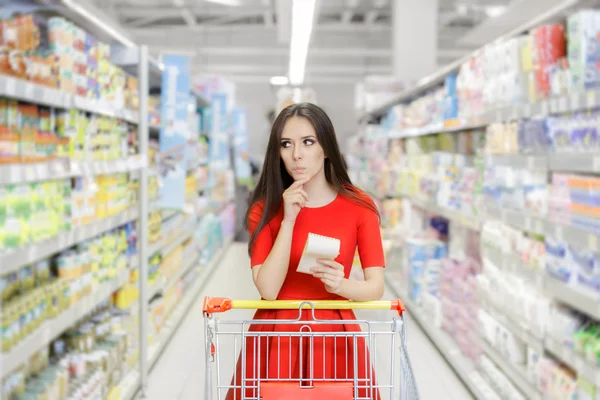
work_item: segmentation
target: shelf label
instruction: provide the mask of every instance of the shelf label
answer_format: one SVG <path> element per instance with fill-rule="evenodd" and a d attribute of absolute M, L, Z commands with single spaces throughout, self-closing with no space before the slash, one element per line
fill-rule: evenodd
<path fill-rule="evenodd" d="M 15 96 L 16 94 L 16 80 L 12 78 L 8 77 L 6 78 L 5 79 L 6 85 L 5 89 L 8 96 Z"/>
<path fill-rule="evenodd" d="M 591 250 L 598 251 L 598 240 L 597 236 L 593 235 L 589 235 L 588 238 L 588 245 Z"/>
<path fill-rule="evenodd" d="M 528 217 L 525 217 L 525 227 L 526 231 L 530 232 L 532 231 L 532 227 L 533 223 L 532 219 Z"/>
<path fill-rule="evenodd" d="M 556 226 L 555 229 L 555 233 L 556 237 L 555 239 L 562 241 L 564 240 L 563 226 Z"/>
<path fill-rule="evenodd" d="M 45 103 L 52 104 L 54 99 L 53 92 L 50 90 L 45 88 L 44 90 L 43 88 L 43 100 Z"/>
<path fill-rule="evenodd" d="M 600 156 L 594 156 L 593 161 L 593 172 L 600 172 Z"/>
<path fill-rule="evenodd" d="M 596 93 L 593 91 L 588 91 L 586 97 L 587 104 L 586 104 L 588 108 L 592 108 L 596 106 Z"/>
<path fill-rule="evenodd" d="M 567 98 L 563 96 L 564 97 L 560 97 L 558 103 L 558 112 L 562 113 L 567 111 L 568 109 L 568 100 Z"/>
<path fill-rule="evenodd" d="M 576 111 L 574 110 L 579 110 L 581 107 L 580 101 L 580 97 L 579 93 L 573 93 L 575 94 L 571 94 L 571 110 Z"/>
<path fill-rule="evenodd" d="M 33 99 L 34 97 L 34 85 L 28 82 L 26 82 L 25 85 L 25 97 L 29 99 Z"/>
<path fill-rule="evenodd" d="M 36 175 L 35 168 L 31 166 L 26 166 L 25 169 L 25 180 L 27 181 L 31 181 L 35 180 Z"/>

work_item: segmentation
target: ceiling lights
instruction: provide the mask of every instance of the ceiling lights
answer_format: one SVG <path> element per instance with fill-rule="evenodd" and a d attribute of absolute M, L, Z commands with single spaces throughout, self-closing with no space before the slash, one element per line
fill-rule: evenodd
<path fill-rule="evenodd" d="M 240 0 L 205 0 L 205 1 L 218 4 L 229 6 L 240 6 L 241 4 Z"/>
<path fill-rule="evenodd" d="M 304 81 L 305 70 L 308 48 L 313 27 L 313 23 L 315 10 L 315 4 L 316 0 L 293 0 L 292 11 L 292 27 L 290 51 L 289 76 L 290 83 L 293 85 L 302 85 Z"/>
<path fill-rule="evenodd" d="M 284 76 L 272 76 L 270 80 L 271 85 L 278 86 L 283 86 L 288 84 L 290 82 L 289 81 L 288 77 Z"/>
<path fill-rule="evenodd" d="M 490 18 L 494 18 L 498 17 L 506 12 L 507 8 L 506 6 L 502 5 L 499 5 L 495 6 L 488 6 L 484 8 L 484 11 L 486 15 Z"/>

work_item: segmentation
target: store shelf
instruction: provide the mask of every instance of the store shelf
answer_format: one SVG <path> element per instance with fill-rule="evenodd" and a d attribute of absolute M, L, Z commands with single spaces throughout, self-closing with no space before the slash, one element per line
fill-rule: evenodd
<path fill-rule="evenodd" d="M 566 153 L 561 154 L 539 155 L 510 154 L 496 155 L 486 155 L 485 159 L 488 166 L 504 166 L 522 169 L 547 170 L 554 171 L 592 173 L 600 173 L 600 156 L 590 153 L 579 152 L 570 154 Z"/>
<path fill-rule="evenodd" d="M 121 213 L 87 225 L 76 227 L 71 231 L 61 233 L 54 237 L 15 250 L 4 254 L 0 254 L 0 274 L 4 274 L 15 271 L 24 266 L 32 263 L 66 249 L 78 243 L 95 237 L 102 233 L 112 230 L 138 218 L 139 210 L 136 205 L 128 210 Z"/>
<path fill-rule="evenodd" d="M 549 169 L 553 171 L 578 172 L 587 173 L 600 173 L 600 155 L 591 153 L 575 153 L 571 154 L 554 154 L 549 156 Z"/>
<path fill-rule="evenodd" d="M 520 392 L 528 399 L 534 400 L 535 399 L 542 399 L 541 394 L 532 383 L 527 380 L 527 373 L 524 366 L 520 366 L 509 362 L 487 343 L 482 341 L 484 351 L 488 356 L 503 372 L 515 385 Z"/>
<path fill-rule="evenodd" d="M 600 321 L 600 295 L 591 295 L 576 289 L 550 276 L 546 275 L 544 281 L 544 286 L 546 294 L 558 301 L 566 304 L 581 312 L 586 314 L 595 319 Z"/>
<path fill-rule="evenodd" d="M 92 176 L 102 174 L 112 174 L 136 171 L 146 167 L 148 158 L 143 155 L 137 155 L 122 159 L 107 161 L 75 161 L 67 159 L 57 159 L 45 162 L 36 163 L 0 165 L 0 185 L 18 184 L 32 182 L 51 180 L 58 180 L 78 176 Z"/>
<path fill-rule="evenodd" d="M 70 307 L 55 318 L 46 321 L 34 332 L 21 342 L 8 353 L 3 353 L 0 358 L 0 365 L 2 365 L 2 377 L 13 371 L 28 360 L 31 356 L 44 347 L 47 346 L 64 332 L 94 310 L 101 303 L 108 300 L 109 296 L 129 281 L 130 270 L 126 270 L 119 273 L 118 277 L 111 282 L 103 284 L 99 287 L 94 289 L 93 293 Z"/>
<path fill-rule="evenodd" d="M 521 230 L 534 233 L 545 236 L 549 236 L 555 239 L 564 241 L 575 246 L 587 246 L 590 250 L 599 251 L 600 234 L 596 234 L 579 227 L 554 222 L 545 218 L 530 215 L 520 212 L 502 209 L 497 206 L 491 206 L 489 205 L 485 207 L 485 213 L 489 218 L 493 218 L 501 221 L 508 225 Z"/>
<path fill-rule="evenodd" d="M 512 154 L 498 154 L 496 155 L 486 155 L 485 158 L 486 165 L 493 166 L 505 166 L 519 169 L 548 170 L 548 157 L 543 155 L 534 155 Z"/>
<path fill-rule="evenodd" d="M 140 376 L 139 372 L 135 368 L 122 379 L 117 388 L 115 396 L 116 396 L 116 400 L 133 400 L 140 388 Z"/>
<path fill-rule="evenodd" d="M 210 275 L 220 262 L 232 242 L 233 238 L 225 239 L 223 247 L 216 253 L 208 264 L 203 268 L 200 275 L 184 296 L 165 323 L 161 332 L 157 340 L 149 349 L 148 354 L 148 358 L 151 370 L 159 359 L 162 353 L 181 324 L 182 321 L 187 314 L 189 310 L 196 300 L 199 292 L 206 283 Z"/>
<path fill-rule="evenodd" d="M 463 215 L 456 211 L 446 209 L 437 205 L 437 204 L 419 199 L 414 197 L 404 196 L 412 203 L 423 209 L 428 210 L 443 217 L 447 219 L 458 223 L 471 229 L 476 230 L 481 230 L 481 221 L 475 217 L 471 217 Z"/>
<path fill-rule="evenodd" d="M 574 370 L 578 375 L 593 383 L 597 386 L 600 386 L 600 368 L 597 367 L 590 363 L 570 348 L 566 343 L 562 343 L 552 338 L 547 337 L 545 341 L 545 345 L 549 352 L 553 354 L 554 356 Z"/>
<path fill-rule="evenodd" d="M 194 257 L 181 267 L 176 274 L 167 281 L 166 279 L 161 279 L 151 287 L 150 292 L 149 298 L 156 296 L 156 295 L 165 291 L 172 287 L 177 281 L 194 267 L 198 265 L 198 256 Z"/>
<path fill-rule="evenodd" d="M 543 289 L 543 279 L 544 273 L 540 270 L 536 270 L 524 264 L 518 255 L 516 254 L 505 253 L 498 249 L 486 247 L 484 253 L 484 257 L 487 259 L 500 269 L 504 271 L 519 277 L 525 281 L 539 289 Z"/>
<path fill-rule="evenodd" d="M 541 353 L 544 351 L 544 344 L 543 339 L 539 338 L 528 329 L 520 324 L 519 322 L 503 314 L 492 307 L 486 306 L 482 308 L 492 317 L 521 340 L 526 343 L 532 348 Z"/>
<path fill-rule="evenodd" d="M 113 117 L 136 124 L 140 120 L 137 114 L 128 110 L 121 108 L 114 107 L 107 103 L 97 100 L 84 98 L 41 85 L 15 78 L 4 75 L 0 75 L 0 96 L 52 107 L 65 109 L 74 108 L 92 113 Z"/>
<path fill-rule="evenodd" d="M 161 240 L 149 246 L 149 254 L 152 255 L 158 253 L 162 254 L 164 256 L 168 255 L 188 239 L 194 235 L 196 229 L 195 224 L 192 228 L 186 229 L 181 233 L 174 238 L 168 238 L 165 240 Z"/>
<path fill-rule="evenodd" d="M 435 327 L 431 326 L 430 322 L 421 313 L 402 289 L 400 284 L 388 275 L 386 275 L 386 282 L 398 297 L 402 298 L 404 304 L 410 314 L 427 335 L 458 376 L 465 384 L 476 399 L 482 400 L 487 398 L 479 384 L 483 379 L 477 370 L 473 362 L 462 355 L 462 354 L 451 337 L 441 330 Z"/>

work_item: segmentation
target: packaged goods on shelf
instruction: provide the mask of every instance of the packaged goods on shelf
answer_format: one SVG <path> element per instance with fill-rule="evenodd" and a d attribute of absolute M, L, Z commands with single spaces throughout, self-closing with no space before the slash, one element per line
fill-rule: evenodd
<path fill-rule="evenodd" d="M 70 200 L 71 192 L 70 183 L 63 181 L 48 181 L 40 183 L 17 185 L 0 186 L 0 251 L 15 249 L 28 244 L 37 242 L 56 235 L 60 232 L 71 230 L 71 204 Z"/>
<path fill-rule="evenodd" d="M 490 383 L 494 392 L 500 394 L 502 399 L 521 400 L 527 399 L 518 390 L 515 386 L 497 366 L 486 356 L 482 356 L 481 363 L 481 369 L 485 377 L 487 377 L 486 381 Z"/>
<path fill-rule="evenodd" d="M 84 394 L 90 398 L 106 398 L 111 387 L 116 386 L 131 366 L 126 363 L 128 353 L 136 351 L 128 340 L 132 335 L 132 316 L 127 312 L 122 311 L 109 304 L 101 305 L 92 316 L 66 332 L 48 347 L 35 354 L 26 364 L 5 377 L 2 383 L 2 397 L 8 400 L 26 398 L 81 398 Z"/>
<path fill-rule="evenodd" d="M 358 82 L 355 86 L 355 97 L 355 110 L 360 111 L 373 109 L 391 98 L 405 89 L 404 85 L 397 79 L 393 77 L 377 76 L 366 76 L 363 81 Z"/>
<path fill-rule="evenodd" d="M 0 73 L 43 85 L 85 98 L 101 100 L 118 108 L 125 108 L 129 110 L 138 110 L 138 80 L 128 76 L 119 68 L 110 62 L 110 46 L 99 41 L 79 27 L 61 17 L 46 18 L 39 14 L 16 14 L 3 21 L 2 26 L 4 33 L 0 42 Z"/>

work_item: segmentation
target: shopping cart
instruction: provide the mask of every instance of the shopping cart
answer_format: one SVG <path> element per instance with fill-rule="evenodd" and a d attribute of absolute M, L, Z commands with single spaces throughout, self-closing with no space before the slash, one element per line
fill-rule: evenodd
<path fill-rule="evenodd" d="M 307 301 L 286 300 L 272 301 L 252 301 L 205 297 L 204 302 L 206 353 L 205 399 L 249 400 L 344 399 L 364 400 L 373 399 L 417 400 L 418 393 L 407 351 L 404 309 L 402 300 L 361 302 L 335 300 Z M 216 318 L 214 314 L 226 312 L 233 309 L 286 310 L 277 312 L 277 318 L 236 321 Z M 396 310 L 400 316 L 383 321 L 352 320 L 351 310 L 355 309 L 372 310 Z M 317 319 L 319 313 L 327 315 L 331 310 L 350 317 L 343 319 Z M 216 377 L 212 368 L 216 362 Z"/>

